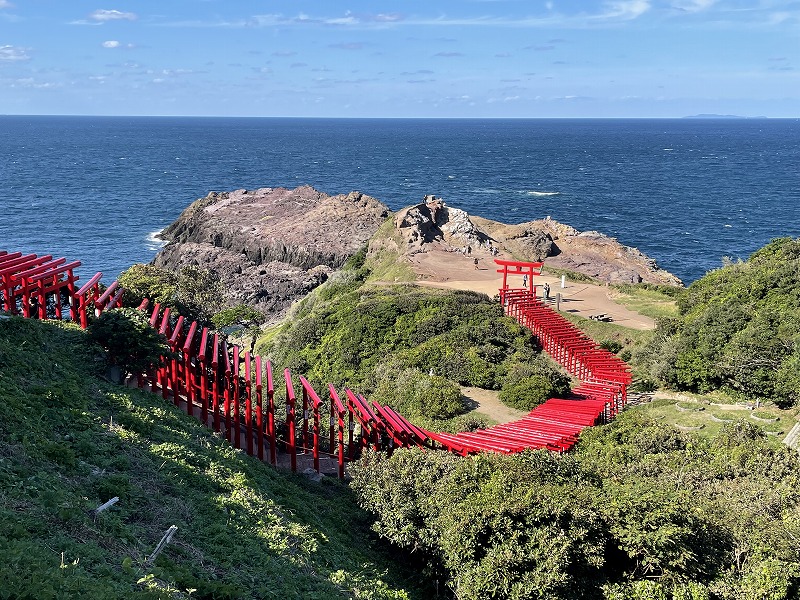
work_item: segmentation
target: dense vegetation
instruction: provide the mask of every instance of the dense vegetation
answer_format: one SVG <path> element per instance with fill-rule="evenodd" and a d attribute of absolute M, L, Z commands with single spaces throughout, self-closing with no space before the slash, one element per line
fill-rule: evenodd
<path fill-rule="evenodd" d="M 508 598 L 527 599 L 700 600 L 791 599 L 800 595 L 800 474 L 797 453 L 771 441 L 756 427 L 745 422 L 730 423 L 714 440 L 699 440 L 633 412 L 625 412 L 614 424 L 585 431 L 575 453 L 563 456 L 541 451 L 512 456 L 487 454 L 464 459 L 441 453 L 399 450 L 391 457 L 370 453 L 353 469 L 353 485 L 364 507 L 377 514 L 376 531 L 398 545 L 427 559 L 431 573 L 447 580 L 459 599 Z"/>
<path fill-rule="evenodd" d="M 386 598 L 431 597 L 411 584 L 400 560 L 387 555 L 370 533 L 368 517 L 357 506 L 348 488 L 335 481 L 309 482 L 303 477 L 277 471 L 235 450 L 193 419 L 186 416 L 154 394 L 113 385 L 95 377 L 103 367 L 102 351 L 75 325 L 14 318 L 0 320 L 0 579 L 0 598 L 43 600 L 65 598 L 299 598 Z M 165 531 L 174 524 L 178 532 L 154 562 L 148 560 Z M 97 515 L 93 510 L 115 496 L 120 501 Z"/>
<path fill-rule="evenodd" d="M 151 326 L 146 314 L 139 310 L 128 308 L 116 308 L 102 313 L 100 317 L 91 321 L 88 332 L 90 339 L 106 351 L 106 359 L 109 364 L 120 368 L 123 374 L 138 374 L 147 371 L 150 367 L 159 363 L 163 357 L 169 356 L 170 352 L 166 337 Z"/>
<path fill-rule="evenodd" d="M 632 356 L 640 372 L 658 384 L 700 392 L 722 389 L 734 395 L 748 399 L 771 400 L 784 407 L 797 404 L 800 392 L 800 240 L 784 238 L 774 241 L 752 255 L 747 262 L 729 264 L 706 275 L 680 294 L 677 301 L 679 317 L 662 319 L 652 341 Z"/>
<path fill-rule="evenodd" d="M 352 490 L 326 479 L 320 484 L 276 471 L 245 456 L 154 395 L 111 385 L 98 378 L 104 354 L 88 335 L 71 325 L 0 319 L 0 563 L 0 598 L 397 598 L 434 596 L 428 583 L 442 581 L 461 600 L 485 598 L 627 600 L 782 600 L 800 597 L 800 462 L 797 455 L 747 422 L 727 423 L 717 435 L 697 437 L 628 410 L 612 424 L 584 432 L 575 452 L 563 456 L 541 451 L 512 456 L 484 455 L 463 459 L 443 452 L 397 451 L 391 456 L 370 453 L 352 467 Z M 362 252 L 339 274 L 299 304 L 290 319 L 261 339 L 258 350 L 279 368 L 289 366 L 314 382 L 351 386 L 430 426 L 465 427 L 447 420 L 463 412 L 459 384 L 498 389 L 505 402 L 524 409 L 566 391 L 569 381 L 539 351 L 530 333 L 503 316 L 499 306 L 480 294 L 431 290 L 409 285 L 375 285 Z M 783 238 L 755 253 L 748 261 L 716 270 L 677 295 L 677 317 L 666 310 L 654 335 L 627 332 L 613 324 L 590 323 L 607 348 L 632 356 L 638 375 L 662 385 L 698 391 L 718 390 L 795 405 L 800 379 L 800 241 Z M 217 284 L 204 273 L 188 271 L 174 275 L 140 265 L 127 272 L 126 287 L 217 326 L 258 322 L 244 306 L 212 311 L 207 295 Z M 136 350 L 125 346 L 126 326 L 141 334 L 143 321 L 129 311 L 113 311 L 93 325 L 95 338 L 121 363 L 152 360 L 153 338 Z M 355 499 L 376 517 L 373 529 L 407 554 L 390 555 L 369 533 L 369 521 Z M 178 525 L 177 536 L 156 559 L 148 559 L 169 526 Z M 419 590 L 408 582 L 407 560 L 424 566 Z M 98 515 L 93 510 L 115 496 L 120 502 Z M 659 289 L 638 300 L 658 305 Z"/>
<path fill-rule="evenodd" d="M 394 407 L 407 416 L 428 424 L 450 418 L 464 412 L 459 385 L 501 390 L 501 398 L 511 405 L 528 410 L 552 396 L 567 393 L 570 381 L 539 350 L 530 332 L 503 315 L 501 307 L 484 295 L 471 292 L 438 290 L 409 285 L 365 285 L 368 269 L 356 266 L 350 268 L 324 285 L 303 301 L 280 329 L 272 332 L 257 345 L 257 352 L 271 358 L 276 366 L 290 368 L 320 385 L 331 382 L 340 387 L 347 385 Z"/>
<path fill-rule="evenodd" d="M 121 286 L 125 288 L 124 303 L 129 307 L 137 307 L 144 298 L 168 308 L 192 321 L 198 321 L 202 324 L 209 325 L 214 322 L 214 318 L 223 308 L 222 299 L 222 285 L 217 274 L 209 270 L 191 266 L 186 266 L 174 272 L 148 264 L 135 264 L 122 273 L 118 279 Z M 237 318 L 240 311 L 250 315 L 253 311 L 247 307 L 241 306 L 234 311 L 229 308 L 225 313 L 228 318 Z M 221 327 L 230 323 L 215 323 Z"/>

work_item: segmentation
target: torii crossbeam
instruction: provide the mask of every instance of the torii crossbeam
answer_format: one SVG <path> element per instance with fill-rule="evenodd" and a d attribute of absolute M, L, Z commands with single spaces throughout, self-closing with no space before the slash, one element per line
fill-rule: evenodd
<path fill-rule="evenodd" d="M 532 297 L 536 296 L 534 280 L 534 276 L 540 276 L 544 262 L 528 262 L 507 260 L 496 258 L 493 261 L 502 268 L 498 268 L 497 272 L 503 274 L 503 280 L 502 285 L 499 291 L 501 304 L 505 305 L 506 296 L 510 292 L 525 292 Z M 509 276 L 518 276 L 523 278 L 523 285 L 520 287 L 510 287 L 508 282 Z"/>

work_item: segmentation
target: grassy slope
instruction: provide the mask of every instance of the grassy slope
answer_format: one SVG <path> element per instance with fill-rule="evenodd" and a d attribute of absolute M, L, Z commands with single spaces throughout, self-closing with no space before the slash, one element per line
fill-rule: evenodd
<path fill-rule="evenodd" d="M 85 334 L 74 326 L 14 318 L 0 321 L 0 557 L 0 598 L 128 598 L 185 597 L 202 598 L 403 598 L 409 572 L 373 544 L 367 516 L 357 508 L 348 489 L 336 481 L 310 482 L 303 477 L 279 472 L 233 449 L 196 422 L 152 394 L 111 385 L 94 376 L 95 355 L 86 342 Z M 152 567 L 144 562 L 171 524 L 178 527 L 177 534 Z M 115 506 L 95 517 L 90 511 L 113 496 L 121 498 Z"/>

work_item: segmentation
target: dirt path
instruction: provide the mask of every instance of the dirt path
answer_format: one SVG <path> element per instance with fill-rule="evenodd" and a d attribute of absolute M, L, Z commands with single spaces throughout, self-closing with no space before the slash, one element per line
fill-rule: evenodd
<path fill-rule="evenodd" d="M 527 412 L 515 409 L 505 405 L 499 399 L 499 392 L 492 390 L 488 390 L 472 387 L 462 387 L 461 390 L 470 409 L 481 413 L 500 423 L 506 423 L 518 420 L 527 415 Z"/>
<path fill-rule="evenodd" d="M 447 251 L 446 247 L 429 244 L 426 251 L 410 256 L 412 266 L 420 278 L 419 284 L 445 288 L 471 290 L 485 293 L 491 297 L 495 295 L 502 283 L 501 275 L 496 272 L 497 265 L 486 250 L 475 250 L 469 258 L 458 252 Z M 576 283 L 567 281 L 565 287 L 561 289 L 561 278 L 552 276 L 544 275 L 535 278 L 534 284 L 537 288 L 537 295 L 542 296 L 541 286 L 548 282 L 551 289 L 551 296 L 561 293 L 561 301 L 558 307 L 561 311 L 573 313 L 587 318 L 593 315 L 604 314 L 611 316 L 614 323 L 640 330 L 655 329 L 655 323 L 653 319 L 639 314 L 613 301 L 609 294 L 609 290 L 606 286 L 583 283 Z M 511 286 L 521 286 L 521 280 L 511 282 Z M 501 253 L 498 258 L 511 259 L 508 255 Z M 476 256 L 479 260 L 478 268 L 473 264 Z M 552 298 L 553 308 L 556 308 L 555 298 Z"/>

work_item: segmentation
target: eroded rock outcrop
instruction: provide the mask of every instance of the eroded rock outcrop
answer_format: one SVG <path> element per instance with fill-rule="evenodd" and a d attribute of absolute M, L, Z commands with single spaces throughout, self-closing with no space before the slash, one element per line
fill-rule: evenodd
<path fill-rule="evenodd" d="M 169 242 L 152 261 L 158 266 L 169 270 L 192 264 L 218 273 L 226 289 L 226 299 L 230 304 L 247 303 L 274 316 L 321 283 L 369 240 L 391 211 L 382 202 L 359 192 L 329 196 L 309 186 L 302 186 L 295 189 L 277 188 L 213 192 L 191 204 L 176 221 L 161 233 L 161 237 Z"/>
<path fill-rule="evenodd" d="M 622 245 L 615 239 L 595 231 L 581 232 L 571 227 L 548 218 L 514 225 L 510 225 L 469 215 L 464 211 L 447 206 L 442 200 L 428 196 L 422 203 L 405 208 L 395 215 L 395 226 L 406 241 L 406 248 L 399 251 L 412 255 L 433 247 L 446 250 L 457 250 L 467 247 L 491 247 L 503 250 L 520 260 L 539 262 L 544 261 L 547 266 L 578 272 L 608 283 L 652 283 L 682 286 L 680 279 L 659 267 L 654 260 L 635 248 Z"/>

